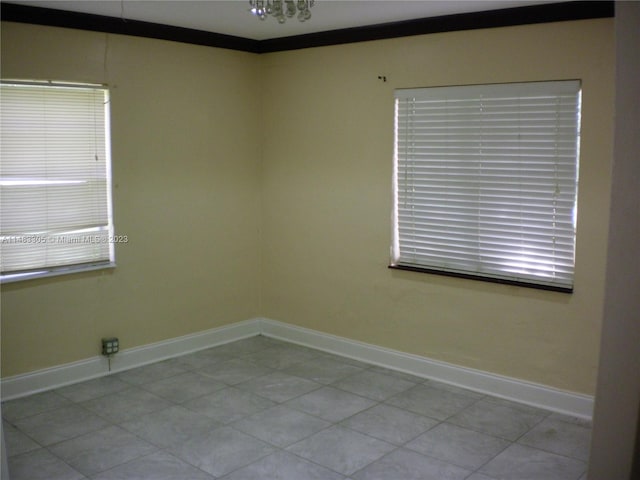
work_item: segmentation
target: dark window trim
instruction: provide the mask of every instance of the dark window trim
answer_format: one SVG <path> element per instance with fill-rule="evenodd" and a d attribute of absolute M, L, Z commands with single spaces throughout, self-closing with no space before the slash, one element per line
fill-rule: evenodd
<path fill-rule="evenodd" d="M 530 288 L 536 289 L 570 294 L 574 291 L 573 287 L 565 287 L 527 282 L 479 275 L 475 275 L 467 273 L 439 270 L 426 267 L 421 267 L 405 265 L 389 265 L 388 268 L 394 270 L 399 270 L 430 274 L 460 278 L 507 285 Z"/>
<path fill-rule="evenodd" d="M 614 1 L 582 1 L 575 1 L 527 6 L 426 18 L 277 38 L 261 41 L 240 37 L 128 19 L 7 3 L 0 3 L 0 17 L 5 21 L 61 27 L 151 38 L 256 53 L 267 53 L 308 48 L 445 32 L 553 22 L 614 17 Z"/>

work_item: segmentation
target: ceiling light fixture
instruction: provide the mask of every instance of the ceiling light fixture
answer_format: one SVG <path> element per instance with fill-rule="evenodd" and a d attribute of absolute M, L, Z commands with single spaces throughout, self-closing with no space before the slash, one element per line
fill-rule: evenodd
<path fill-rule="evenodd" d="M 291 18 L 297 14 L 297 18 L 301 22 L 311 19 L 311 8 L 316 0 L 249 0 L 250 6 L 250 12 L 262 20 L 266 19 L 267 15 L 273 16 L 282 24 L 286 22 L 286 18 Z"/>

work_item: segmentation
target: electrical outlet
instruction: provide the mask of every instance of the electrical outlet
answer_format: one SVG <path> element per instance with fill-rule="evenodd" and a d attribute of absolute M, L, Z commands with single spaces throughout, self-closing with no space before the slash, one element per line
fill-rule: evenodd
<path fill-rule="evenodd" d="M 119 349 L 119 341 L 117 337 L 113 337 L 109 338 L 102 338 L 102 354 L 108 356 L 118 353 Z"/>

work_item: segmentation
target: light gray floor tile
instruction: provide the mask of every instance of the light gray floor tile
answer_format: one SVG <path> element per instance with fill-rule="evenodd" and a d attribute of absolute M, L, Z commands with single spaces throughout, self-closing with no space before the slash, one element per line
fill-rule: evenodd
<path fill-rule="evenodd" d="M 180 367 L 188 371 L 200 369 L 215 364 L 230 360 L 234 357 L 229 354 L 221 352 L 216 348 L 210 348 L 202 350 L 193 353 L 180 356 L 175 358 L 175 364 Z"/>
<path fill-rule="evenodd" d="M 286 452 L 279 451 L 238 470 L 224 477 L 223 480 L 342 480 L 344 477 L 321 466 L 312 463 Z"/>
<path fill-rule="evenodd" d="M 309 379 L 320 384 L 329 384 L 335 381 L 364 370 L 363 368 L 331 358 L 323 357 L 316 357 L 309 361 L 295 364 L 284 370 L 285 373 Z"/>
<path fill-rule="evenodd" d="M 508 446 L 510 442 L 505 440 L 458 427 L 447 423 L 442 423 L 408 443 L 404 447 L 418 452 L 467 469 L 474 470 L 485 464 Z"/>
<path fill-rule="evenodd" d="M 477 401 L 477 398 L 460 393 L 454 393 L 443 389 L 430 387 L 427 385 L 417 385 L 388 399 L 385 403 L 439 420 L 444 420 L 462 410 Z"/>
<path fill-rule="evenodd" d="M 192 436 L 203 434 L 220 426 L 217 422 L 206 416 L 192 411 L 180 406 L 174 406 L 122 423 L 121 427 L 155 445 L 162 447 L 167 447 L 185 442 Z"/>
<path fill-rule="evenodd" d="M 548 418 L 550 419 L 563 421 L 564 422 L 570 423 L 581 426 L 587 428 L 592 428 L 592 420 L 584 418 L 568 415 L 557 413 L 552 413 Z"/>
<path fill-rule="evenodd" d="M 64 406 L 64 407 L 19 420 L 14 423 L 16 427 L 43 446 L 49 445 L 109 426 L 109 423 L 103 419 L 84 408 L 77 405 Z"/>
<path fill-rule="evenodd" d="M 171 406 L 171 403 L 157 396 L 138 387 L 131 387 L 126 390 L 87 401 L 80 404 L 100 416 L 114 423 L 119 423 Z"/>
<path fill-rule="evenodd" d="M 449 419 L 449 423 L 455 424 L 459 426 L 502 438 L 513 441 L 517 440 L 521 436 L 545 418 L 545 414 L 542 414 L 537 411 L 530 411 L 519 409 L 485 400 L 480 401 L 454 416 Z"/>
<path fill-rule="evenodd" d="M 313 416 L 298 411 L 285 406 L 279 405 L 256 414 L 234 423 L 233 427 L 267 442 L 279 447 L 285 447 L 308 437 L 313 434 L 330 426 L 330 423 Z"/>
<path fill-rule="evenodd" d="M 464 480 L 497 480 L 492 477 L 479 473 L 475 473 L 466 479 Z"/>
<path fill-rule="evenodd" d="M 144 455 L 154 452 L 156 447 L 146 442 L 118 427 L 113 426 L 99 431 L 90 433 L 55 445 L 49 448 L 51 452 L 65 461 L 77 470 L 86 475 L 90 476 L 112 468 Z"/>
<path fill-rule="evenodd" d="M 411 374 L 392 369 L 374 365 L 369 368 L 370 371 L 392 376 L 408 381 L 412 382 L 416 384 L 425 383 L 427 380 L 421 377 Z"/>
<path fill-rule="evenodd" d="M 53 455 L 44 448 L 13 457 L 8 458 L 8 464 L 11 477 L 11 480 L 78 480 L 85 479 L 85 477 L 66 463 Z"/>
<path fill-rule="evenodd" d="M 498 480 L 570 480 L 579 478 L 586 470 L 586 463 L 517 444 L 513 444 L 484 466 L 480 468 L 479 472 L 484 473 Z"/>
<path fill-rule="evenodd" d="M 250 361 L 259 365 L 263 365 L 270 368 L 284 370 L 296 364 L 305 362 L 311 360 L 318 355 L 315 351 L 301 347 L 285 345 L 280 345 L 271 347 L 249 355 L 243 356 L 244 360 Z"/>
<path fill-rule="evenodd" d="M 389 480 L 393 479 L 412 480 L 459 480 L 466 479 L 470 472 L 464 469 L 433 458 L 428 458 L 417 453 L 409 451 L 403 449 L 399 449 L 368 466 L 354 475 L 353 480 Z"/>
<path fill-rule="evenodd" d="M 362 368 L 362 369 L 366 369 L 370 368 L 370 364 L 352 358 L 346 357 L 331 353 L 318 350 L 313 350 L 316 354 L 316 358 L 321 359 L 319 358 L 331 359 L 345 363 Z"/>
<path fill-rule="evenodd" d="M 569 423 L 553 418 L 547 418 L 518 440 L 518 443 L 550 452 L 571 457 L 580 460 L 587 461 L 589 456 L 591 433 L 590 429 L 573 423 Z"/>
<path fill-rule="evenodd" d="M 342 425 L 353 430 L 369 435 L 396 445 L 402 445 L 433 427 L 437 424 L 436 420 L 425 417 L 388 405 L 380 404 L 353 416 L 343 421 Z"/>
<path fill-rule="evenodd" d="M 321 385 L 310 380 L 283 373 L 278 370 L 273 373 L 259 377 L 236 385 L 237 388 L 243 389 L 267 398 L 276 402 L 283 402 L 317 389 L 321 387 Z"/>
<path fill-rule="evenodd" d="M 3 403 L 5 436 L 13 480 L 88 480 L 304 480 L 376 480 L 451 479 L 480 480 L 585 480 L 591 421 L 550 412 L 518 403 L 273 339 L 257 336 L 154 364 Z M 36 440 L 50 445 L 43 450 Z M 475 473 L 469 471 L 486 461 Z"/>
<path fill-rule="evenodd" d="M 226 385 L 207 376 L 194 372 L 187 372 L 169 378 L 145 384 L 140 387 L 174 403 L 181 403 L 218 390 L 226 387 Z"/>
<path fill-rule="evenodd" d="M 415 386 L 415 383 L 404 380 L 400 378 L 366 370 L 338 381 L 332 384 L 333 387 L 339 388 L 374 400 L 381 401 Z"/>
<path fill-rule="evenodd" d="M 201 435 L 197 435 L 182 444 L 169 448 L 172 453 L 189 463 L 217 477 L 228 473 L 251 463 L 274 452 L 275 448 L 264 442 L 229 427 L 222 427 Z"/>
<path fill-rule="evenodd" d="M 477 399 L 483 399 L 486 395 L 467 389 L 459 387 L 445 383 L 433 380 L 428 380 L 423 383 L 430 387 L 454 393 L 463 395 Z"/>
<path fill-rule="evenodd" d="M 546 417 L 550 415 L 548 411 L 535 407 L 522 403 L 488 395 L 484 399 L 485 401 L 517 410 L 534 415 L 537 415 L 541 417 Z"/>
<path fill-rule="evenodd" d="M 396 447 L 390 444 L 339 426 L 335 426 L 318 433 L 289 447 L 288 451 L 345 475 L 350 475 L 383 456 L 393 450 Z"/>
<path fill-rule="evenodd" d="M 218 422 L 223 424 L 227 424 L 275 405 L 275 402 L 249 392 L 232 387 L 228 387 L 208 395 L 203 396 L 187 402 L 182 405 L 189 409 L 204 414 Z"/>
<path fill-rule="evenodd" d="M 68 399 L 74 402 L 81 402 L 109 394 L 124 390 L 130 387 L 130 384 L 122 381 L 114 376 L 106 376 L 56 389 L 55 392 Z"/>
<path fill-rule="evenodd" d="M 325 353 L 317 349 L 308 347 L 306 346 L 284 341 L 278 341 L 270 348 L 275 348 L 279 349 L 283 351 L 292 352 L 296 352 L 315 357 L 316 358 L 320 356 Z M 275 339 L 271 339 L 272 341 Z"/>
<path fill-rule="evenodd" d="M 180 364 L 178 360 L 174 359 L 170 359 L 125 371 L 115 374 L 117 378 L 130 384 L 136 385 L 140 385 L 177 375 L 186 371 Z"/>
<path fill-rule="evenodd" d="M 214 477 L 192 466 L 172 455 L 165 452 L 158 452 L 150 455 L 139 458 L 93 477 L 93 480 L 214 480 Z"/>
<path fill-rule="evenodd" d="M 3 430 L 7 452 L 7 456 L 13 456 L 39 449 L 41 447 L 36 442 L 7 421 L 3 421 Z"/>
<path fill-rule="evenodd" d="M 331 422 L 337 422 L 368 408 L 374 405 L 375 401 L 330 387 L 324 387 L 284 403 L 288 406 Z"/>
<path fill-rule="evenodd" d="M 228 385 L 235 385 L 252 379 L 270 374 L 273 370 L 264 366 L 260 366 L 248 361 L 240 359 L 232 359 L 232 360 L 211 365 L 198 370 L 197 371 L 213 379 Z"/>
<path fill-rule="evenodd" d="M 14 400 L 4 402 L 2 405 L 2 417 L 13 422 L 13 421 L 55 409 L 70 404 L 69 400 L 52 391 L 49 391 Z"/>
<path fill-rule="evenodd" d="M 259 335 L 240 340 L 229 343 L 213 348 L 217 353 L 229 355 L 236 357 L 246 355 L 279 345 L 286 343 L 260 335 Z"/>

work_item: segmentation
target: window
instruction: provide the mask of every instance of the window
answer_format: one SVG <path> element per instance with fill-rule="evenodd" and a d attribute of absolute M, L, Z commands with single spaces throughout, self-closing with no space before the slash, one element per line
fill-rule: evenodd
<path fill-rule="evenodd" d="M 468 277 L 569 292 L 573 290 L 581 89 L 579 80 L 409 89 L 396 90 L 393 233 L 391 267 Z"/>
<path fill-rule="evenodd" d="M 3 82 L 0 86 L 1 123 L 0 204 L 0 246 L 2 277 L 3 282 L 113 266 L 114 259 L 110 175 L 109 108 L 108 90 L 101 86 L 39 82 Z"/>

